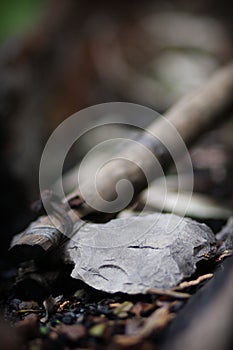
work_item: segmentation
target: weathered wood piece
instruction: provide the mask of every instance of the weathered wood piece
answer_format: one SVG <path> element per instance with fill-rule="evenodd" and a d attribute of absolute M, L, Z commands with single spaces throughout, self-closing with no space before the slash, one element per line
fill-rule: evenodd
<path fill-rule="evenodd" d="M 19 263 L 23 261 L 32 260 L 37 260 L 43 257 L 45 253 L 48 253 L 53 250 L 57 248 L 69 238 L 64 235 L 64 229 L 63 224 L 58 218 L 54 217 L 52 219 L 48 216 L 42 216 L 35 221 L 31 223 L 27 229 L 20 234 L 16 235 L 13 239 L 11 244 L 10 253 L 15 262 Z M 66 213 L 76 225 L 76 229 L 84 224 L 82 221 L 77 221 L 76 215 L 75 217 L 72 211 Z"/>

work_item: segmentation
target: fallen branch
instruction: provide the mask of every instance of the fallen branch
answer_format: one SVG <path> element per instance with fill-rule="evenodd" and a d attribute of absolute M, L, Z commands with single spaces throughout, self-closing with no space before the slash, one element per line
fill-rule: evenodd
<path fill-rule="evenodd" d="M 145 175 L 141 169 L 149 173 L 150 171 L 156 177 L 156 172 L 151 170 L 152 165 L 151 161 L 148 157 L 148 149 L 151 151 L 160 163 L 165 172 L 172 163 L 170 152 L 171 148 L 176 155 L 181 157 L 179 146 L 176 146 L 176 141 L 168 126 L 167 119 L 175 127 L 186 145 L 190 145 L 199 138 L 202 134 L 216 123 L 221 121 L 232 109 L 233 79 L 233 63 L 221 69 L 210 79 L 206 85 L 180 101 L 165 114 L 166 118 L 160 118 L 153 123 L 146 131 L 141 133 L 137 139 L 138 147 L 133 144 L 119 152 L 117 156 L 120 158 L 108 163 L 102 172 L 97 184 L 93 184 L 88 181 L 83 185 L 85 190 L 85 201 L 79 201 L 80 197 L 79 189 L 71 193 L 68 198 L 71 200 L 79 199 L 74 212 L 71 210 L 66 213 L 71 217 L 73 224 L 78 225 L 76 213 L 81 218 L 90 218 L 90 214 L 95 214 L 100 219 L 106 219 L 106 214 L 108 207 L 102 206 L 98 203 L 98 199 L 95 195 L 94 187 L 97 186 L 99 194 L 108 202 L 113 201 L 116 197 L 116 184 L 122 179 L 126 179 L 133 185 L 134 191 L 134 195 L 133 200 L 148 184 Z M 40 246 L 39 256 L 44 253 L 59 245 L 64 238 L 59 231 L 64 232 L 64 227 L 60 221 L 55 229 L 49 218 L 45 216 L 31 224 L 28 229 L 20 235 L 12 242 L 11 251 L 20 260 L 35 259 L 35 247 Z M 95 207 L 102 209 L 97 211 Z M 127 163 L 124 159 L 128 159 Z M 27 251 L 25 255 L 25 247 Z"/>
<path fill-rule="evenodd" d="M 118 154 L 119 158 L 130 160 L 126 163 L 122 160 L 115 160 L 104 167 L 100 177 L 96 185 L 101 196 L 108 201 L 113 200 L 116 195 L 115 186 L 120 179 L 126 179 L 130 181 L 134 188 L 135 196 L 148 185 L 145 180 L 145 176 L 140 169 L 150 172 L 153 165 L 148 157 L 147 149 L 151 150 L 165 171 L 171 164 L 171 159 L 170 150 L 178 156 L 181 150 L 177 148 L 181 145 L 176 145 L 177 141 L 173 132 L 168 126 L 167 119 L 175 127 L 186 145 L 189 145 L 198 139 L 204 132 L 212 127 L 217 122 L 221 121 L 226 113 L 232 108 L 233 82 L 233 63 L 220 70 L 212 77 L 206 85 L 183 99 L 172 107 L 165 115 L 166 119 L 160 118 L 149 127 L 147 132 L 143 132 L 137 140 L 141 144 L 146 146 L 146 150 L 133 144 Z M 93 212 L 93 207 L 100 207 L 95 196 L 94 184 L 87 181 L 84 187 L 86 198 L 92 206 L 88 206 L 84 203 L 80 209 L 82 216 Z M 71 198 L 75 195 L 80 195 L 78 188 L 77 192 L 68 197 Z M 105 208 L 102 208 L 103 213 Z"/>

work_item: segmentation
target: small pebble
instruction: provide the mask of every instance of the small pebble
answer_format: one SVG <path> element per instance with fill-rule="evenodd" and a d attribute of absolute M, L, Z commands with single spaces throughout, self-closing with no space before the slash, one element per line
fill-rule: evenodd
<path fill-rule="evenodd" d="M 100 314 L 108 315 L 113 313 L 111 312 L 114 310 L 109 309 L 109 306 L 107 305 L 98 305 L 97 309 Z"/>
<path fill-rule="evenodd" d="M 21 302 L 21 300 L 16 298 L 15 298 L 11 300 L 10 299 L 9 306 L 13 308 L 18 309 L 18 307 Z"/>
<path fill-rule="evenodd" d="M 62 322 L 65 324 L 70 325 L 75 321 L 76 317 L 76 315 L 72 312 L 67 312 L 69 313 L 65 313 L 63 319 L 62 317 Z"/>

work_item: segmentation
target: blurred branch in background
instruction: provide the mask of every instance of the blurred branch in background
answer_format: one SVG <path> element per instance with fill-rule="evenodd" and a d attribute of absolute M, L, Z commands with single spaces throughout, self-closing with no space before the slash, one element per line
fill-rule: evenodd
<path fill-rule="evenodd" d="M 13 208 L 13 218 L 18 206 L 11 203 L 20 203 L 20 209 L 26 207 L 25 192 L 30 199 L 38 195 L 38 169 L 41 153 L 47 138 L 58 124 L 73 113 L 85 107 L 98 103 L 113 101 L 128 101 L 149 106 L 162 113 L 185 94 L 204 84 L 215 69 L 232 58 L 232 34 L 230 4 L 226 1 L 220 2 L 207 0 L 190 3 L 179 0 L 165 3 L 152 1 L 138 2 L 101 1 L 97 3 L 72 0 L 43 2 L 26 0 L 13 5 L 5 1 L 1 2 L 1 14 L 6 20 L 1 22 L 0 33 L 2 44 L 0 52 L 0 106 L 1 157 L 6 171 L 2 182 L 5 192 L 3 213 L 10 214 L 4 207 Z M 20 186 L 16 185 L 17 191 L 8 190 L 13 184 L 6 172 L 19 178 L 25 185 L 24 195 L 16 195 Z M 75 154 L 74 158 L 79 158 L 80 154 Z M 85 153 L 85 149 L 81 149 L 80 153 Z M 145 121 L 146 126 L 151 121 Z M 11 38 L 6 37 L 11 34 Z"/>
<path fill-rule="evenodd" d="M 1 51 L 0 58 L 1 85 L 0 96 L 0 113 L 10 127 L 12 139 L 8 145 L 9 156 L 17 173 L 23 177 L 32 190 L 35 186 L 40 155 L 45 141 L 49 134 L 58 124 L 72 113 L 92 104 L 110 101 L 123 100 L 149 105 L 162 112 L 184 94 L 203 84 L 216 67 L 228 60 L 232 52 L 230 37 L 221 22 L 212 18 L 196 15 L 176 12 L 160 10 L 159 5 L 153 5 L 149 1 L 144 4 L 131 4 L 127 2 L 120 6 L 116 1 L 108 2 L 103 1 L 97 5 L 70 0 L 65 2 L 52 1 L 43 19 L 39 21 L 30 32 L 6 42 Z"/>

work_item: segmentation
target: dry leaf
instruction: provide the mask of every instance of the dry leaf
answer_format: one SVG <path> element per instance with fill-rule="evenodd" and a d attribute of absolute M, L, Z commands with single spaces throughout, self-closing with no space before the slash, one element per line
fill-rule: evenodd
<path fill-rule="evenodd" d="M 170 309 L 173 304 L 174 303 L 170 303 L 156 310 L 152 313 L 150 317 L 147 318 L 143 326 L 138 330 L 137 334 L 132 336 L 124 335 L 118 335 L 114 337 L 114 341 L 119 345 L 127 346 L 131 346 L 139 343 L 144 339 L 145 339 L 151 335 L 151 334 L 164 328 L 175 316 L 174 314 L 170 313 Z"/>

